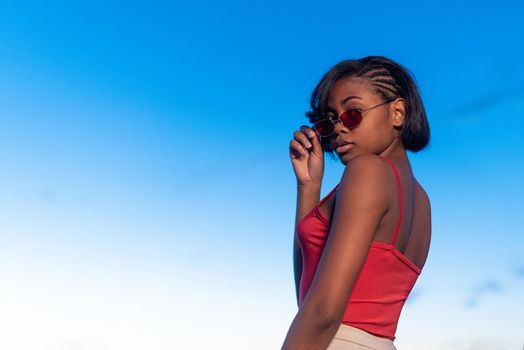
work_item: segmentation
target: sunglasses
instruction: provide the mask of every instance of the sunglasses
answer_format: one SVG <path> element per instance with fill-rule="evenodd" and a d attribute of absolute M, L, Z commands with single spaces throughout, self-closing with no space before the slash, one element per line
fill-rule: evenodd
<path fill-rule="evenodd" d="M 363 110 L 358 108 L 349 109 L 341 114 L 339 118 L 328 117 L 324 119 L 318 121 L 313 124 L 313 128 L 318 135 L 322 137 L 327 137 L 331 136 L 334 132 L 334 127 L 337 122 L 341 121 L 346 128 L 353 129 L 359 125 L 363 118 L 362 113 L 394 101 L 396 99 L 391 99 L 393 100 L 388 100 L 382 103 L 368 108 Z"/>

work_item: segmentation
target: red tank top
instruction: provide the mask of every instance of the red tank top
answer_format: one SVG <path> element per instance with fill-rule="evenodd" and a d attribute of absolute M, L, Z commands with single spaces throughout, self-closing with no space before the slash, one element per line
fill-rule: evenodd
<path fill-rule="evenodd" d="M 394 340 L 398 322 L 402 308 L 416 281 L 422 270 L 401 253 L 394 245 L 400 227 L 402 216 L 402 202 L 400 181 L 398 173 L 392 161 L 386 157 L 382 157 L 389 162 L 395 173 L 399 198 L 399 217 L 395 231 L 389 244 L 373 241 L 362 269 L 352 290 L 346 310 L 341 323 L 355 327 L 377 336 Z M 297 231 L 303 259 L 303 267 L 299 289 L 299 305 L 301 305 L 311 284 L 329 232 L 330 221 L 321 214 L 319 207 L 337 188 L 338 184 L 297 224 Z"/>

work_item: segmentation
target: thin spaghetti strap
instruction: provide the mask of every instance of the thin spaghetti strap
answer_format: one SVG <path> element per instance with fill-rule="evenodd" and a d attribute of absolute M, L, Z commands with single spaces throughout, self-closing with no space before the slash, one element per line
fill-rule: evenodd
<path fill-rule="evenodd" d="M 394 245 L 395 242 L 400 228 L 402 216 L 402 193 L 401 189 L 400 178 L 397 170 L 393 162 L 388 158 L 384 156 L 383 156 L 389 163 L 392 167 L 396 177 L 397 188 L 399 196 L 399 216 L 396 229 L 394 234 L 390 243 L 390 245 Z"/>

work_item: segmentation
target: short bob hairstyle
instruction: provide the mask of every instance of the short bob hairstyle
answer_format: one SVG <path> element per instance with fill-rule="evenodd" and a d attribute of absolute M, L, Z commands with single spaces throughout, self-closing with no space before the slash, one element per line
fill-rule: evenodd
<path fill-rule="evenodd" d="M 373 92 L 380 95 L 386 100 L 403 97 L 406 101 L 405 122 L 401 128 L 401 141 L 405 149 L 413 152 L 417 152 L 425 148 L 429 144 L 430 132 L 425 110 L 417 86 L 411 73 L 408 69 L 390 59 L 383 56 L 368 56 L 360 59 L 352 59 L 341 61 L 331 68 L 322 78 L 315 88 L 311 96 L 310 103 L 311 110 L 305 113 L 311 124 L 325 117 L 328 107 L 328 99 L 332 88 L 339 79 L 352 77 L 364 79 L 369 82 Z M 321 144 L 324 151 L 334 159 L 334 152 L 327 139 L 321 137 Z"/>

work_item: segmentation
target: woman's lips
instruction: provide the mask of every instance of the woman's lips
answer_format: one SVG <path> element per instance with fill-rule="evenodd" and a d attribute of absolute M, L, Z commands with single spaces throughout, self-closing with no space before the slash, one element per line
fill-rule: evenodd
<path fill-rule="evenodd" d="M 340 146 L 336 148 L 336 152 L 339 154 L 343 153 L 347 151 L 355 145 L 352 143 L 348 143 L 350 144 L 347 144 Z"/>

